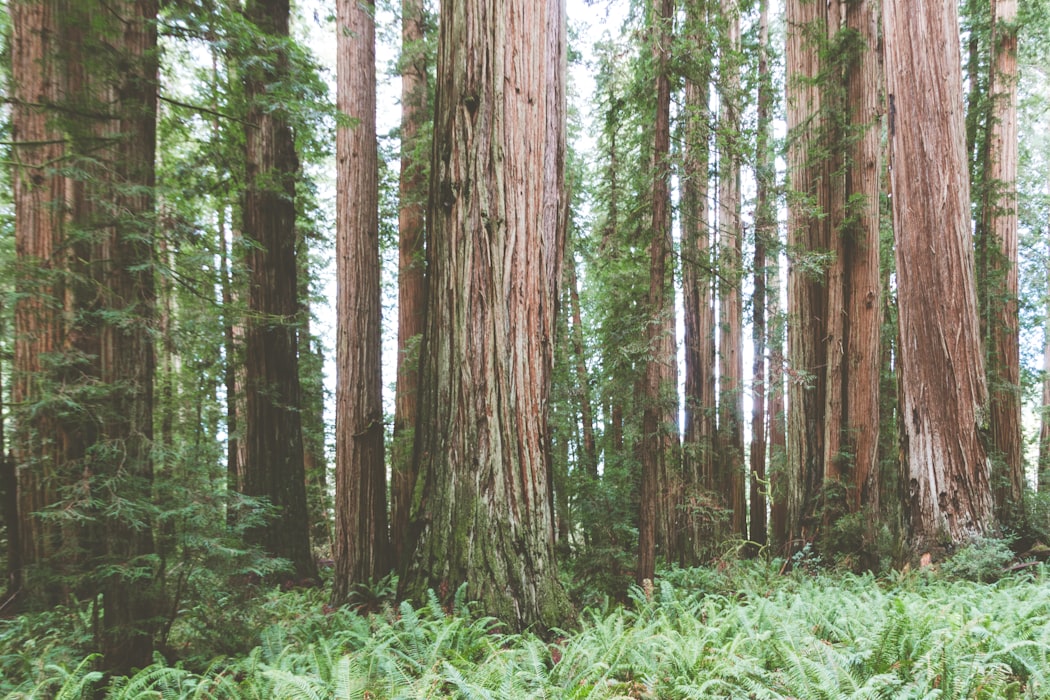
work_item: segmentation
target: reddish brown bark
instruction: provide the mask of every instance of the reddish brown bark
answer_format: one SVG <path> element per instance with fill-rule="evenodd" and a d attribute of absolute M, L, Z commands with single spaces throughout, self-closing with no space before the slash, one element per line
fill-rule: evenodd
<path fill-rule="evenodd" d="M 482 609 L 514 628 L 563 624 L 569 606 L 555 567 L 550 443 L 548 417 L 556 309 L 565 241 L 561 201 L 565 148 L 565 9 L 561 0 L 472 0 L 441 4 L 433 158 L 428 216 L 428 298 L 420 368 L 421 375 L 415 456 L 421 470 L 412 551 L 400 581 L 402 596 L 423 601 L 429 588 L 448 599 L 465 582 L 468 598 L 481 601 Z"/>
<path fill-rule="evenodd" d="M 424 3 L 420 0 L 402 0 L 402 63 L 401 172 L 400 179 L 398 297 L 398 352 L 391 478 L 391 539 L 398 562 L 402 560 L 408 535 L 412 496 L 417 474 L 412 458 L 414 427 L 417 413 L 418 361 L 419 342 L 423 331 L 425 210 L 427 187 L 426 159 L 423 127 L 430 115 L 428 104 L 427 56 L 424 49 Z"/>
<path fill-rule="evenodd" d="M 275 42 L 266 60 L 255 61 L 243 69 L 248 114 L 245 132 L 246 186 L 243 202 L 243 234 L 250 242 L 246 263 L 250 272 L 248 298 L 249 316 L 245 341 L 245 387 L 243 487 L 248 496 L 266 498 L 276 511 L 264 525 L 252 528 L 247 537 L 271 554 L 289 560 L 295 580 L 316 580 L 316 567 L 310 548 L 300 407 L 301 398 L 297 353 L 298 288 L 296 259 L 295 192 L 298 164 L 292 132 L 285 112 L 269 105 L 268 86 L 290 78 L 288 58 L 280 42 L 288 37 L 289 0 L 251 0 L 246 7 L 246 15 L 262 35 Z"/>
<path fill-rule="evenodd" d="M 387 531 L 386 490 L 380 346 L 381 319 L 378 218 L 374 9 L 353 0 L 338 0 L 336 21 L 339 28 L 338 99 L 340 112 L 355 119 L 354 128 L 341 128 L 337 134 L 337 234 L 338 298 L 336 424 L 335 576 L 332 599 L 337 603 L 346 602 L 353 585 L 378 579 L 392 568 Z"/>
<path fill-rule="evenodd" d="M 670 471 L 678 469 L 668 461 L 674 458 L 677 442 L 676 418 L 677 412 L 676 389 L 677 370 L 671 262 L 672 250 L 670 207 L 670 90 L 669 59 L 673 13 L 673 0 L 653 0 L 652 13 L 653 51 L 657 66 L 655 79 L 656 99 L 653 145 L 651 204 L 652 208 L 652 239 L 649 246 L 650 268 L 646 333 L 648 353 L 644 382 L 641 458 L 642 467 L 639 520 L 639 550 L 636 577 L 638 582 L 654 578 L 657 547 L 673 548 L 673 490 Z"/>
<path fill-rule="evenodd" d="M 946 538 L 957 544 L 995 531 L 988 459 L 977 432 L 987 397 L 978 323 L 970 226 L 970 191 L 966 160 L 958 27 L 955 0 L 942 0 L 919 6 L 895 0 L 884 2 L 884 29 L 890 120 L 889 133 L 900 318 L 902 395 L 901 420 L 904 428 L 908 502 L 912 541 L 917 553 L 936 546 Z"/>
<path fill-rule="evenodd" d="M 1017 0 L 991 0 L 993 61 L 989 79 L 990 120 L 986 155 L 982 233 L 991 238 L 987 243 L 988 269 L 985 285 L 997 291 L 984 299 L 988 320 L 985 340 L 988 362 L 990 448 L 995 455 L 992 482 L 997 516 L 1003 524 L 1011 524 L 1020 514 L 1024 479 L 1022 446 L 1018 298 L 1018 224 L 1016 187 L 1018 163 L 1017 78 Z"/>
<path fill-rule="evenodd" d="M 792 185 L 789 242 L 794 254 L 790 276 L 789 350 L 791 373 L 788 425 L 788 525 L 793 539 L 811 538 L 819 526 L 830 527 L 841 515 L 877 505 L 875 474 L 879 418 L 879 335 L 881 322 L 878 213 L 880 158 L 878 129 L 880 69 L 877 53 L 877 9 L 874 0 L 847 3 L 837 0 L 829 3 L 789 2 L 789 128 L 793 131 L 788 165 Z"/>

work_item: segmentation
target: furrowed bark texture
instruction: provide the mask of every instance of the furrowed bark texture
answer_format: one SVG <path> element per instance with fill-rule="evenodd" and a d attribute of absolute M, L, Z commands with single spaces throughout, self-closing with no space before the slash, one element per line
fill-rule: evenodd
<path fill-rule="evenodd" d="M 672 249 L 670 206 L 670 80 L 668 71 L 673 0 L 654 0 L 651 10 L 653 19 L 653 50 L 656 61 L 656 110 L 653 137 L 650 264 L 647 335 L 648 356 L 645 370 L 641 457 L 642 467 L 639 512 L 639 549 L 636 580 L 654 579 L 657 546 L 665 550 L 673 545 L 671 464 L 677 448 L 676 401 L 677 370 L 671 262 Z"/>
<path fill-rule="evenodd" d="M 990 257 L 989 284 L 994 284 L 995 290 L 988 298 L 990 320 L 987 331 L 989 399 L 989 427 L 991 446 L 1002 466 L 993 473 L 993 491 L 998 519 L 1005 524 L 1012 522 L 1020 513 L 1024 479 L 1022 445 L 1018 297 L 1018 224 L 1016 184 L 1018 167 L 1017 67 L 1017 0 L 992 0 L 994 62 L 989 81 L 991 120 L 989 127 L 985 193 L 988 198 L 984 211 L 988 221 L 983 231 L 992 238 L 988 246 L 995 251 Z"/>
<path fill-rule="evenodd" d="M 335 571 L 332 601 L 345 603 L 353 585 L 379 579 L 392 568 L 387 527 L 380 341 L 381 328 L 380 267 L 378 224 L 378 164 L 376 132 L 375 38 L 374 9 L 354 0 L 338 0 L 337 10 L 339 30 L 338 97 L 340 112 L 354 118 L 355 126 L 337 131 L 337 235 L 338 301 L 336 419 L 336 533 L 334 545 Z"/>
<path fill-rule="evenodd" d="M 826 3 L 789 3 L 789 90 L 789 124 L 793 134 L 790 161 L 792 188 L 790 245 L 792 252 L 789 346 L 794 401 L 789 401 L 789 524 L 794 538 L 811 537 L 818 526 L 830 527 L 839 516 L 877 505 L 876 482 L 881 308 L 879 266 L 879 105 L 878 14 L 875 0 L 848 3 L 837 0 Z M 815 516 L 818 509 L 824 512 L 820 523 Z"/>
<path fill-rule="evenodd" d="M 718 412 L 718 471 L 719 490 L 731 512 L 729 527 L 733 535 L 747 536 L 747 514 L 744 451 L 743 371 L 743 232 L 741 218 L 740 164 L 742 155 L 738 141 L 739 130 L 740 70 L 735 55 L 740 45 L 740 9 L 736 0 L 723 0 L 722 7 L 728 26 L 721 57 L 719 133 L 718 254 L 720 316 Z"/>
<path fill-rule="evenodd" d="M 49 560 L 62 549 L 62 529 L 36 515 L 57 501 L 59 470 L 72 459 L 70 437 L 56 410 L 24 410 L 42 401 L 51 381 L 59 381 L 56 370 L 45 366 L 45 360 L 66 348 L 67 339 L 62 310 L 67 301 L 63 274 L 67 264 L 64 248 L 64 205 L 70 183 L 53 168 L 65 152 L 59 128 L 53 121 L 46 105 L 57 105 L 62 91 L 59 18 L 63 7 L 61 2 L 11 4 L 12 132 L 14 165 L 12 175 L 15 212 L 15 240 L 17 260 L 13 369 L 11 395 L 14 423 L 12 453 L 16 467 L 18 514 L 18 549 L 21 567 L 10 563 L 14 587 L 19 590 L 25 582 L 22 567 L 32 567 Z M 38 585 L 35 589 L 48 604 L 58 603 L 56 591 L 44 592 Z"/>
<path fill-rule="evenodd" d="M 435 127 L 428 220 L 428 285 L 415 456 L 420 468 L 412 554 L 401 580 L 401 594 L 419 602 L 431 588 L 446 600 L 465 582 L 469 598 L 481 601 L 483 609 L 514 628 L 563 624 L 569 606 L 555 567 L 548 405 L 556 308 L 564 247 L 564 230 L 560 227 L 565 138 L 563 74 L 565 65 L 564 5 L 561 0 L 474 0 L 441 5 Z"/>
<path fill-rule="evenodd" d="M 402 0 L 402 88 L 400 204 L 399 214 L 398 321 L 398 349 L 391 479 L 391 539 L 398 563 L 404 555 L 410 517 L 413 488 L 417 477 L 415 464 L 412 459 L 413 437 L 417 411 L 419 344 L 424 325 L 424 249 L 427 182 L 426 157 L 422 150 L 423 128 L 428 117 L 428 93 L 427 60 L 424 48 L 424 3 L 420 0 Z"/>
<path fill-rule="evenodd" d="M 900 0 L 887 0 L 884 5 L 884 30 L 890 117 L 889 131 L 901 342 L 902 416 L 906 440 L 908 506 L 913 544 L 917 552 L 947 539 L 957 544 L 994 531 L 988 460 L 978 432 L 983 421 L 986 392 L 978 323 L 970 229 L 970 191 L 966 159 L 958 29 L 955 0 L 935 0 L 919 6 Z"/>
<path fill-rule="evenodd" d="M 792 257 L 789 272 L 788 313 L 788 358 L 787 472 L 784 484 L 790 547 L 811 534 L 811 524 L 804 521 L 821 484 L 823 473 L 821 462 L 824 452 L 823 408 L 826 400 L 826 355 L 823 343 L 823 323 L 827 316 L 827 300 L 819 263 L 808 257 L 811 253 L 828 250 L 819 212 L 827 210 L 827 197 L 819 186 L 820 172 L 810 155 L 816 148 L 819 136 L 817 116 L 821 109 L 821 91 L 812 81 L 819 73 L 818 47 L 809 32 L 823 20 L 825 4 L 803 0 L 787 0 L 786 11 L 788 31 L 786 52 L 788 83 L 787 122 L 790 135 L 788 149 L 789 211 L 788 248 Z"/>
<path fill-rule="evenodd" d="M 710 133 L 708 96 L 711 71 L 711 62 L 705 28 L 708 21 L 706 0 L 689 0 L 685 5 L 686 29 L 696 58 L 685 76 L 684 155 L 682 170 L 682 241 L 684 381 L 684 420 L 682 462 L 682 487 L 678 507 L 679 561 L 683 566 L 700 564 L 714 535 L 711 525 L 712 506 L 720 505 L 714 482 L 713 466 L 715 431 L 715 344 L 711 234 L 709 222 L 708 181 Z"/>
<path fill-rule="evenodd" d="M 310 549 L 301 422 L 296 320 L 299 307 L 296 260 L 295 187 L 298 165 L 292 132 L 283 109 L 271 106 L 268 85 L 289 78 L 289 62 L 282 42 L 288 38 L 289 6 L 287 0 L 251 0 L 246 7 L 246 15 L 266 38 L 269 59 L 244 68 L 249 127 L 245 129 L 247 180 L 243 209 L 244 236 L 253 242 L 246 258 L 250 272 L 248 301 L 249 313 L 245 342 L 245 388 L 243 488 L 247 495 L 266 498 L 277 510 L 267 523 L 249 530 L 249 539 L 273 555 L 290 560 L 295 580 L 316 580 L 316 566 Z"/>

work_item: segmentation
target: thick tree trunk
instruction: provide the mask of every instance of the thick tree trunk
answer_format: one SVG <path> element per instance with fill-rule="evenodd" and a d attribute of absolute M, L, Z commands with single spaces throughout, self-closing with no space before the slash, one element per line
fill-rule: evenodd
<path fill-rule="evenodd" d="M 831 527 L 839 516 L 876 505 L 875 475 L 879 418 L 879 339 L 881 320 L 879 257 L 879 58 L 876 50 L 878 13 L 874 0 L 848 3 L 836 0 L 828 3 L 790 3 L 789 64 L 789 127 L 794 131 L 790 170 L 795 194 L 791 207 L 791 242 L 796 251 L 791 274 L 791 305 L 794 322 L 789 339 L 795 401 L 789 401 L 789 525 L 794 538 L 813 537 L 818 526 Z"/>
<path fill-rule="evenodd" d="M 427 176 L 424 126 L 430 115 L 428 100 L 427 56 L 425 45 L 423 0 L 402 0 L 402 58 L 401 174 L 400 179 L 398 298 L 398 346 L 394 428 L 391 462 L 391 538 L 397 562 L 404 560 L 413 490 L 417 476 L 412 457 L 414 429 L 417 411 L 419 344 L 424 324 L 424 243 Z"/>
<path fill-rule="evenodd" d="M 479 600 L 485 612 L 516 628 L 562 625 L 569 606 L 555 567 L 548 410 L 557 301 L 565 239 L 559 200 L 564 176 L 565 118 L 564 108 L 565 12 L 562 0 L 471 0 L 441 5 L 436 112 L 428 223 L 428 288 L 415 453 L 420 469 L 419 504 L 413 524 L 414 546 L 401 580 L 401 595 L 419 601 L 432 589 L 445 601 L 465 582 L 469 599 Z"/>
<path fill-rule="evenodd" d="M 336 420 L 336 482 L 335 575 L 332 598 L 336 604 L 345 602 L 353 585 L 379 579 L 392 568 L 387 527 L 383 413 L 382 409 L 380 264 L 378 230 L 378 162 L 376 132 L 375 36 L 374 9 L 353 0 L 337 1 L 339 110 L 356 121 L 354 128 L 340 128 L 337 134 L 337 232 L 338 300 Z"/>
<path fill-rule="evenodd" d="M 994 55 L 989 81 L 990 119 L 987 147 L 983 211 L 986 222 L 982 232 L 990 238 L 986 246 L 989 259 L 987 285 L 998 292 L 986 296 L 988 323 L 985 342 L 988 362 L 990 448 L 994 455 L 992 483 L 997 517 L 1004 526 L 1013 523 L 1020 514 L 1024 478 L 1022 446 L 1018 298 L 1018 222 L 1016 189 L 1018 161 L 1017 82 L 1017 0 L 991 0 L 993 21 L 992 40 Z"/>
<path fill-rule="evenodd" d="M 653 0 L 652 13 L 653 52 L 655 59 L 656 114 L 654 123 L 652 161 L 650 269 L 646 331 L 648 348 L 644 387 L 641 454 L 642 470 L 639 519 L 639 550 L 636 580 L 654 579 L 657 547 L 666 549 L 673 546 L 671 498 L 674 492 L 671 475 L 677 443 L 676 417 L 677 413 L 676 388 L 677 369 L 672 278 L 672 251 L 670 200 L 670 90 L 669 59 L 673 13 L 673 0 Z"/>
<path fill-rule="evenodd" d="M 46 106 L 59 104 L 63 70 L 58 52 L 62 3 L 57 2 L 17 3 L 10 6 L 11 20 L 12 131 L 13 193 L 15 212 L 15 243 L 20 275 L 15 280 L 14 354 L 11 395 L 14 423 L 12 449 L 17 481 L 18 534 L 17 549 L 20 555 L 10 564 L 14 589 L 21 589 L 31 572 L 21 570 L 41 565 L 59 553 L 63 536 L 59 526 L 41 519 L 36 515 L 57 501 L 61 470 L 71 459 L 69 437 L 57 411 L 32 408 L 42 403 L 61 369 L 45 367 L 44 360 L 66 349 L 66 328 L 63 321 L 65 256 L 63 206 L 69 184 L 50 164 L 60 162 L 65 151 L 59 125 L 54 122 Z M 35 584 L 32 589 L 49 605 L 57 602 L 57 592 Z"/>
<path fill-rule="evenodd" d="M 967 175 L 958 30 L 955 0 L 939 0 L 917 7 L 901 0 L 885 0 L 884 31 L 890 120 L 889 130 L 901 339 L 900 362 L 903 389 L 901 419 L 905 432 L 911 538 L 916 552 L 935 547 L 946 538 L 958 544 L 995 531 L 988 459 L 979 435 L 987 397 L 978 323 L 970 229 L 970 189 Z"/>
<path fill-rule="evenodd" d="M 295 215 L 295 184 L 298 168 L 292 132 L 283 109 L 272 109 L 267 92 L 273 82 L 290 80 L 288 59 L 280 45 L 268 52 L 268 59 L 254 62 L 243 69 L 248 115 L 245 139 L 247 174 L 243 208 L 244 237 L 252 242 L 246 258 L 250 273 L 248 298 L 249 314 L 245 346 L 245 390 L 243 487 L 246 496 L 266 498 L 276 510 L 271 519 L 248 532 L 248 539 L 273 555 L 289 560 L 296 581 L 315 581 L 317 573 L 309 542 L 309 525 L 305 484 L 296 329 L 298 311 Z M 246 15 L 262 34 L 277 43 L 288 37 L 289 0 L 251 0 L 246 7 Z"/>

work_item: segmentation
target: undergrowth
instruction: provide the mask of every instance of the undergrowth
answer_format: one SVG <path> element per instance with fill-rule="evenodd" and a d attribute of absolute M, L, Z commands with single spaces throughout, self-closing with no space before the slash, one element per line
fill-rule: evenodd
<path fill-rule="evenodd" d="M 72 610 L 0 621 L 0 694 L 10 698 L 197 698 L 201 699 L 562 698 L 831 698 L 1041 698 L 1050 692 L 1050 577 L 1042 565 L 1011 574 L 991 585 L 923 571 L 887 577 L 830 573 L 778 575 L 776 567 L 744 562 L 723 569 L 667 570 L 649 592 L 632 587 L 628 605 L 598 604 L 583 611 L 572 630 L 557 633 L 552 642 L 531 634 L 505 634 L 495 620 L 476 614 L 460 595 L 450 610 L 433 599 L 422 608 L 388 604 L 369 616 L 325 607 L 322 591 L 273 592 L 258 603 L 267 611 L 250 619 L 267 622 L 249 653 L 212 659 L 189 656 L 172 666 L 161 659 L 131 677 L 105 681 L 94 669 L 95 658 L 77 654 L 76 639 L 64 645 L 62 635 L 88 623 Z"/>

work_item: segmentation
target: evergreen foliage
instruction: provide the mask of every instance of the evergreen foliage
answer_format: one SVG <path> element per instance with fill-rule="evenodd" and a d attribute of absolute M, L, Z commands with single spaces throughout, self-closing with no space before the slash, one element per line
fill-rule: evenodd
<path fill-rule="evenodd" d="M 60 641 L 59 631 L 73 631 L 79 623 L 46 614 L 0 625 L 1 690 L 8 698 L 55 697 L 78 698 L 97 691 L 107 698 L 420 698 L 711 698 L 1036 698 L 1046 696 L 1050 673 L 1050 573 L 1041 565 L 1005 577 L 993 586 L 930 570 L 894 574 L 888 578 L 828 572 L 782 576 L 770 564 L 742 563 L 719 569 L 671 569 L 651 588 L 631 587 L 628 606 L 595 605 L 582 612 L 573 628 L 548 642 L 530 633 L 510 634 L 466 603 L 461 589 L 447 610 L 433 597 L 421 608 L 390 603 L 365 618 L 347 608 L 327 609 L 320 591 L 269 592 L 248 621 L 258 632 L 251 646 L 214 660 L 201 656 L 170 666 L 162 659 L 131 676 L 105 680 L 94 669 L 95 657 L 80 657 L 74 644 Z M 31 656 L 19 647 L 49 625 L 53 630 Z"/>

